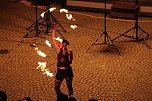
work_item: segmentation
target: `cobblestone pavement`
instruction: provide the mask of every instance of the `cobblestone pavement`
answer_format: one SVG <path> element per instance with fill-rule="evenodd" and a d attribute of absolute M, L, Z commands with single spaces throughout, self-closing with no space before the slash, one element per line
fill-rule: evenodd
<path fill-rule="evenodd" d="M 57 11 L 52 12 L 52 13 L 62 26 L 66 29 L 67 33 L 63 33 L 62 29 L 59 27 L 61 33 L 70 43 L 69 47 L 73 50 L 74 56 L 73 64 L 72 65 L 74 73 L 73 85 L 74 91 L 74 95 L 78 101 L 87 101 L 90 99 L 96 99 L 99 101 L 152 101 L 152 49 L 149 49 L 146 45 L 152 48 L 152 40 L 150 36 L 144 43 L 140 42 L 134 42 L 130 39 L 126 37 L 121 37 L 114 41 L 114 43 L 118 50 L 119 50 L 121 54 L 120 56 L 113 46 L 105 45 L 104 44 L 98 45 L 93 45 L 91 48 L 91 45 L 103 32 L 103 14 L 100 13 L 82 12 L 75 11 L 71 12 L 76 21 L 67 21 L 65 14 L 61 14 Z M 56 54 L 53 48 L 48 47 L 45 43 L 45 39 L 40 37 L 24 38 L 22 37 L 27 34 L 26 28 L 32 24 L 35 20 L 35 11 L 34 7 L 27 6 L 22 4 L 7 2 L 6 3 L 1 0 L 0 7 L 0 90 L 4 90 L 7 94 L 8 97 L 8 101 L 17 101 L 22 99 L 26 96 L 28 96 L 34 101 L 56 101 L 56 95 L 54 89 L 54 76 L 52 77 L 47 76 L 39 67 L 38 69 L 38 62 L 47 62 L 47 69 L 55 75 L 56 69 Z M 134 26 L 134 21 L 124 20 L 111 19 L 107 18 L 107 32 L 111 39 L 116 37 Z M 152 18 L 145 18 L 141 17 L 143 18 L 139 18 L 139 26 L 149 33 L 152 37 Z M 43 52 L 49 56 L 43 57 L 37 55 L 34 47 L 29 46 L 34 43 L 36 43 L 38 48 Z M 67 89 L 65 81 L 64 81 L 61 87 L 62 91 L 67 94 Z M 51 43 L 51 33 L 46 35 L 41 33 L 42 37 L 45 36 Z M 77 24 L 78 28 L 74 30 L 69 27 L 70 23 L 73 24 Z M 45 10 L 38 9 L 38 16 Z M 143 36 L 146 35 L 139 30 L 139 36 Z M 102 43 L 105 41 L 101 38 L 97 43 Z M 134 30 L 126 34 L 128 35 L 134 33 Z M 34 31 L 29 35 L 35 35 Z M 90 46 L 90 50 L 88 52 L 87 50 Z M 61 37 L 61 36 L 58 32 L 57 35 Z M 93 16 L 84 15 L 86 14 L 92 15 Z M 20 43 L 23 39 L 23 43 Z"/>

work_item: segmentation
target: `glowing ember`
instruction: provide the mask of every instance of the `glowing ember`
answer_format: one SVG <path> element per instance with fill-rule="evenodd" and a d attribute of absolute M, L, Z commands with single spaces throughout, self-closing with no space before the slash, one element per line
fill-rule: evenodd
<path fill-rule="evenodd" d="M 57 8 L 53 7 L 48 10 L 51 12 L 53 11 Z M 43 18 L 46 12 L 42 12 L 44 13 L 41 13 L 41 17 Z"/>
<path fill-rule="evenodd" d="M 66 9 L 60 9 L 60 13 L 64 12 L 67 13 L 68 13 L 68 10 Z"/>
<path fill-rule="evenodd" d="M 46 57 L 46 54 L 39 50 L 38 49 L 37 54 L 43 57 Z"/>
<path fill-rule="evenodd" d="M 42 74 L 47 74 L 47 76 L 53 77 L 53 73 L 51 73 L 47 70 L 49 69 L 46 69 L 46 62 L 38 62 L 39 66 L 36 68 L 39 69 L 40 67 L 41 71 L 45 72 Z"/>
<path fill-rule="evenodd" d="M 41 51 L 36 47 L 35 50 L 36 50 L 38 55 L 43 57 L 47 57 L 47 55 Z"/>
<path fill-rule="evenodd" d="M 70 20 L 73 18 L 72 15 L 73 14 L 66 14 L 67 19 Z"/>
<path fill-rule="evenodd" d="M 36 47 L 35 49 L 37 52 L 38 48 L 38 47 Z"/>
<path fill-rule="evenodd" d="M 57 8 L 53 7 L 48 10 L 51 12 L 55 10 Z"/>
<path fill-rule="evenodd" d="M 52 46 L 48 40 L 46 40 L 45 42 L 49 47 L 53 47 Z"/>
<path fill-rule="evenodd" d="M 44 11 L 41 15 L 42 19 L 43 18 L 45 13 Z"/>
<path fill-rule="evenodd" d="M 36 68 L 44 68 L 45 70 L 46 66 L 46 62 L 38 62 L 39 66 Z"/>
<path fill-rule="evenodd" d="M 47 74 L 47 76 L 53 77 L 53 73 L 50 73 L 50 72 L 46 70 L 44 73 L 45 74 Z"/>
<path fill-rule="evenodd" d="M 70 26 L 72 29 L 76 29 L 78 27 L 75 25 L 70 25 Z"/>
<path fill-rule="evenodd" d="M 75 20 L 72 15 L 71 13 L 70 15 L 67 9 L 60 9 L 60 13 L 61 13 L 65 12 L 66 14 L 66 18 L 69 20 L 75 21 Z M 75 29 L 78 27 L 75 25 L 70 25 L 70 28 Z"/>
<path fill-rule="evenodd" d="M 55 38 L 54 39 L 62 43 L 63 40 L 59 37 Z"/>

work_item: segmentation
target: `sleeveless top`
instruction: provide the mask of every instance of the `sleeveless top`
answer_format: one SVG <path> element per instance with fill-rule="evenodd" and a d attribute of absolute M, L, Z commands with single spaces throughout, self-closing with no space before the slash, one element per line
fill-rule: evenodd
<path fill-rule="evenodd" d="M 58 60 L 57 67 L 70 67 L 71 62 L 69 60 L 68 56 L 68 52 L 67 48 L 65 54 L 63 54 L 62 49 L 63 48 L 60 48 L 60 52 L 58 53 L 57 60 Z M 63 57 L 63 63 L 61 60 Z"/>

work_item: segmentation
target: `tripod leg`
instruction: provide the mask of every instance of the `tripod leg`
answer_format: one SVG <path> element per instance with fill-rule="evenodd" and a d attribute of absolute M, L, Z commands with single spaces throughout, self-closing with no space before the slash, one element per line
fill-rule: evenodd
<path fill-rule="evenodd" d="M 145 39 L 141 41 L 144 45 L 150 49 L 152 48 L 148 45 L 147 45 L 145 41 L 146 41 L 146 38 L 150 36 L 147 32 L 138 26 L 139 29 L 147 35 L 147 37 L 142 39 Z"/>
<path fill-rule="evenodd" d="M 56 24 L 60 24 L 59 25 L 63 30 L 66 34 L 66 31 L 63 27 L 51 13 L 51 17 L 54 18 L 52 19 L 58 23 Z"/>
<path fill-rule="evenodd" d="M 114 45 L 114 47 L 119 54 L 120 55 L 121 55 L 119 51 L 116 46 L 115 46 L 113 42 L 107 33 L 107 36 L 110 41 L 109 44 L 111 41 L 112 45 L 113 47 Z"/>
<path fill-rule="evenodd" d="M 58 29 L 57 31 L 62 37 L 62 38 L 66 39 L 65 38 Z"/>
<path fill-rule="evenodd" d="M 24 39 L 17 45 L 19 46 L 23 43 Z"/>
<path fill-rule="evenodd" d="M 150 49 L 152 48 L 144 42 L 146 41 L 142 41 L 143 44 Z"/>
<path fill-rule="evenodd" d="M 27 30 L 31 28 L 32 26 L 36 24 L 36 22 L 35 22 L 32 24 L 27 28 L 25 29 Z M 38 21 L 42 18 L 40 18 L 36 21 Z"/>
<path fill-rule="evenodd" d="M 39 33 L 43 33 L 38 35 L 41 36 L 39 37 L 46 39 L 47 39 L 44 32 L 41 30 L 39 30 Z M 44 36 L 41 35 L 43 34 Z"/>
<path fill-rule="evenodd" d="M 134 27 L 130 29 L 119 36 L 113 39 L 112 41 L 116 40 L 117 39 L 122 36 L 127 36 L 125 37 L 133 38 L 131 37 L 124 35 L 134 29 Z"/>
<path fill-rule="evenodd" d="M 105 44 L 106 44 L 110 45 L 111 41 L 109 37 L 107 33 L 106 34 L 108 37 L 106 37 L 106 39 Z"/>
<path fill-rule="evenodd" d="M 32 30 L 23 36 L 23 38 L 27 38 L 28 36 L 34 29 L 32 29 Z M 23 43 L 24 39 L 17 45 L 19 46 Z"/>
<path fill-rule="evenodd" d="M 46 19 L 44 19 L 44 20 L 40 22 L 38 26 L 41 25 L 46 26 L 46 25 L 42 23 L 44 23 Z"/>
<path fill-rule="evenodd" d="M 150 36 L 147 32 L 140 27 L 138 27 L 139 29 L 143 31 L 143 32 L 149 36 Z"/>
<path fill-rule="evenodd" d="M 103 35 L 105 34 L 101 34 L 93 43 L 87 50 L 87 51 L 90 50 L 91 46 L 92 47 L 102 36 Z"/>

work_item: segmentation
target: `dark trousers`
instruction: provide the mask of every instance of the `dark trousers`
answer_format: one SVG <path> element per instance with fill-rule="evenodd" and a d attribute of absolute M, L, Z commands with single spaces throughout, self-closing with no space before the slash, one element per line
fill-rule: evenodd
<path fill-rule="evenodd" d="M 67 86 L 69 95 L 73 95 L 72 81 L 73 77 L 73 72 L 71 66 L 70 68 L 62 70 L 63 69 L 57 69 L 56 77 L 55 82 L 55 90 L 57 94 L 57 95 L 61 94 L 60 87 L 63 80 L 65 79 L 66 81 Z"/>

